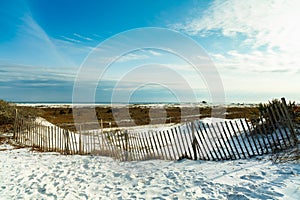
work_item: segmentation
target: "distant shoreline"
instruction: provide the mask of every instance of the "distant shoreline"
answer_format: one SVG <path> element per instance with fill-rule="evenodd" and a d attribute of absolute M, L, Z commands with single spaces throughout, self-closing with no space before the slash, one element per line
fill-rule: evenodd
<path fill-rule="evenodd" d="M 137 106 L 156 107 L 169 106 L 190 107 L 203 107 L 220 106 L 231 107 L 229 106 L 248 107 L 256 106 L 260 103 L 232 103 L 220 104 L 216 104 L 197 102 L 198 103 L 192 102 L 184 102 L 180 103 L 176 102 L 156 102 L 158 103 L 152 102 L 137 102 L 121 103 L 123 102 L 117 103 L 104 102 L 86 103 L 88 102 L 81 103 L 63 102 L 10 102 L 15 104 L 18 106 L 39 107 L 71 107 L 75 105 L 76 106 L 83 107 L 88 106 L 86 107 L 93 106 L 101 106 L 99 107 L 106 106 L 116 107 L 133 106 Z"/>

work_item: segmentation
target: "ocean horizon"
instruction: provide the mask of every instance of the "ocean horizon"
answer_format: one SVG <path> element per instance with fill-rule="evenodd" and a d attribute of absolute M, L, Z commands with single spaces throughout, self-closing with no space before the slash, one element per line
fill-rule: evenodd
<path fill-rule="evenodd" d="M 9 102 L 14 103 L 18 105 L 73 105 L 71 104 L 80 105 L 205 105 L 209 106 L 222 105 L 256 105 L 259 103 L 243 103 L 227 102 L 224 104 L 213 103 L 204 101 L 200 102 L 79 102 L 59 101 L 11 101 Z"/>

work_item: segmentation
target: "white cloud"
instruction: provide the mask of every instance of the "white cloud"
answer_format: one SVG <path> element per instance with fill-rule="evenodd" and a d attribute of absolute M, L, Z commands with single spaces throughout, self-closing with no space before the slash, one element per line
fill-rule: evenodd
<path fill-rule="evenodd" d="M 76 38 L 64 36 L 60 36 L 60 38 L 54 38 L 48 35 L 46 31 L 42 28 L 32 16 L 31 13 L 27 13 L 22 19 L 23 20 L 23 24 L 19 26 L 18 37 L 14 43 L 17 44 L 24 53 L 21 54 L 25 61 L 19 60 L 16 62 L 32 65 L 41 65 L 52 68 L 55 67 L 63 67 L 65 66 L 72 67 L 76 70 L 85 57 L 93 48 L 92 44 L 86 44 L 86 41 L 90 41 L 93 40 L 75 33 Z M 36 53 L 38 56 L 33 62 L 29 60 L 33 55 L 34 57 Z M 81 41 L 83 38 L 85 41 Z"/>
<path fill-rule="evenodd" d="M 293 73 L 296 72 L 300 64 L 298 58 L 291 55 L 287 53 L 280 53 L 280 57 L 277 52 L 267 51 L 268 52 L 263 52 L 256 50 L 254 50 L 246 54 L 235 51 L 230 51 L 223 55 L 221 54 L 211 54 L 212 57 L 219 69 L 224 70 L 230 70 L 234 69 L 245 72 L 289 72 Z"/>
<path fill-rule="evenodd" d="M 118 58 L 118 62 L 126 62 L 136 60 L 143 60 L 149 58 L 149 56 L 141 54 L 140 54 L 131 53 L 127 54 L 123 56 L 119 59 Z"/>
<path fill-rule="evenodd" d="M 161 56 L 162 54 L 157 51 L 153 50 L 148 50 L 149 53 L 154 56 Z"/>
<path fill-rule="evenodd" d="M 89 41 L 93 41 L 93 39 L 85 36 L 79 35 L 81 34 L 73 33 L 75 34 L 72 34 L 78 38 Z"/>
<path fill-rule="evenodd" d="M 173 25 L 173 27 L 179 30 L 184 31 L 191 35 L 196 35 L 204 37 L 214 34 L 218 31 L 225 37 L 230 38 L 236 42 L 240 42 L 236 48 L 231 51 L 227 52 L 214 53 L 212 56 L 219 66 L 248 70 L 273 72 L 283 70 L 297 71 L 300 67 L 300 19 L 300 1 L 296 0 L 278 0 L 274 1 L 268 0 L 263 1 L 259 0 L 252 0 L 246 1 L 234 0 L 228 1 L 216 0 L 211 5 L 201 16 L 196 12 L 183 23 Z M 243 51 L 240 48 L 248 49 Z M 244 39 L 238 36 L 243 36 Z"/>
<path fill-rule="evenodd" d="M 60 39 L 56 39 L 48 35 L 46 31 L 37 22 L 29 11 L 25 11 L 20 18 L 20 23 L 17 27 L 17 29 L 15 37 L 8 41 L 4 43 L 0 46 L 0 50 L 2 53 L 0 63 L 1 65 L 6 64 L 11 65 L 15 65 L 15 63 L 21 64 L 25 69 L 20 69 L 21 71 L 26 70 L 27 65 L 39 66 L 43 66 L 49 68 L 58 68 L 71 67 L 76 70 L 78 65 L 74 63 L 73 59 L 72 59 L 66 55 L 70 50 L 74 51 L 73 48 L 75 46 L 82 49 L 81 44 L 75 45 L 75 43 L 70 41 Z M 73 43 L 74 45 L 68 45 Z"/>
<path fill-rule="evenodd" d="M 17 42 L 23 47 L 24 53 L 28 53 L 32 50 L 38 52 L 40 57 L 44 56 L 45 57 L 52 58 L 52 63 L 55 63 L 55 65 L 66 65 L 65 59 L 61 52 L 59 52 L 56 46 L 53 42 L 52 40 L 44 30 L 34 19 L 31 15 L 32 14 L 26 14 L 22 19 L 24 23 L 19 27 L 19 37 Z"/>
<path fill-rule="evenodd" d="M 87 45 L 79 41 L 75 40 L 71 39 L 73 38 L 69 38 L 62 36 L 60 36 L 64 39 L 58 39 L 52 38 L 52 40 L 54 44 L 60 51 L 64 52 L 64 55 L 68 55 L 74 60 L 71 60 L 75 63 L 80 64 L 88 54 L 90 52 L 95 48 L 92 46 Z M 79 61 L 79 62 L 77 61 L 78 59 Z"/>
<path fill-rule="evenodd" d="M 76 73 L 73 69 L 73 68 L 68 67 L 50 68 L 38 66 L 34 66 L 19 64 L 0 64 L 1 71 L 0 72 L 0 81 L 7 82 L 11 81 L 24 80 L 40 81 L 42 80 L 63 81 L 73 81 L 76 74 Z"/>
<path fill-rule="evenodd" d="M 245 41 L 248 43 L 253 43 L 255 47 L 266 45 L 271 48 L 278 47 L 282 50 L 290 49 L 291 45 L 295 48 L 295 41 L 299 41 L 300 30 L 299 28 L 300 24 L 299 17 L 300 1 L 296 0 L 282 0 L 272 1 L 268 0 L 264 1 L 258 0 L 252 0 L 246 1 L 234 0 L 228 1 L 216 0 L 206 12 L 200 17 L 196 15 L 182 24 L 176 24 L 174 27 L 185 31 L 193 35 L 199 34 L 204 35 L 209 34 L 209 31 L 214 30 L 220 30 L 224 36 L 233 37 L 238 33 L 244 34 L 249 38 Z"/>
<path fill-rule="evenodd" d="M 137 51 L 135 52 L 137 53 L 132 53 L 132 52 L 125 55 L 121 57 L 118 61 L 119 62 L 126 62 L 136 60 L 144 60 L 149 58 L 153 58 L 152 59 L 158 56 L 162 56 L 164 54 L 155 50 L 147 49 L 141 49 Z"/>
<path fill-rule="evenodd" d="M 299 78 L 300 64 L 300 5 L 300 1 L 296 0 L 250 0 L 246 1 L 234 0 L 222 1 L 224 0 L 215 0 L 203 14 L 200 9 L 191 15 L 186 17 L 184 23 L 173 24 L 171 27 L 184 32 L 192 36 L 198 36 L 224 47 L 216 49 L 208 53 L 216 64 L 222 78 L 226 93 L 235 94 L 239 98 L 245 94 L 252 94 L 257 98 L 266 94 L 270 96 L 284 95 L 299 99 L 298 90 L 300 86 Z M 213 38 L 217 38 L 216 42 Z M 198 10 L 194 8 L 191 10 Z"/>
<path fill-rule="evenodd" d="M 62 36 L 60 37 L 69 42 L 76 43 L 81 43 L 81 41 L 71 38 L 64 36 Z"/>

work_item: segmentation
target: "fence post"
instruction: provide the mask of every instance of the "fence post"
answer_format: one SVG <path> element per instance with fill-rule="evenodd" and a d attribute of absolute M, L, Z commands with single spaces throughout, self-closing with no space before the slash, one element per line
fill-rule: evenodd
<path fill-rule="evenodd" d="M 53 136 L 54 140 L 54 151 L 58 151 L 58 146 L 57 137 L 57 133 L 55 127 L 52 127 Z"/>
<path fill-rule="evenodd" d="M 82 138 L 81 125 L 79 125 L 79 154 L 82 154 Z"/>
<path fill-rule="evenodd" d="M 19 110 L 15 109 L 15 119 L 14 126 L 14 130 L 13 137 L 15 141 L 16 139 L 17 125 L 18 121 L 17 122 L 18 118 L 18 111 Z"/>
<path fill-rule="evenodd" d="M 288 125 L 292 134 L 292 135 L 296 146 L 298 140 L 294 129 L 294 124 L 293 124 L 291 119 L 290 118 L 290 117 L 287 106 L 285 99 L 286 98 L 281 98 L 283 105 L 284 106 L 282 106 L 286 116 L 288 123 Z"/>
<path fill-rule="evenodd" d="M 103 120 L 101 118 L 101 133 L 103 136 Z M 104 140 L 102 138 L 102 147 L 104 147 Z M 99 145 L 100 145 L 100 144 L 99 143 Z"/>
<path fill-rule="evenodd" d="M 75 154 L 78 153 L 78 149 L 77 142 L 76 133 L 74 132 L 71 134 L 73 135 L 74 145 L 73 146 Z"/>
<path fill-rule="evenodd" d="M 68 142 L 69 146 L 69 151 L 71 155 L 74 154 L 75 154 L 75 150 L 73 136 L 72 132 L 71 132 L 67 130 L 68 134 L 69 144 Z"/>
<path fill-rule="evenodd" d="M 54 146 L 54 139 L 53 128 L 51 125 L 50 129 L 51 135 L 51 151 L 54 151 L 55 147 Z"/>
<path fill-rule="evenodd" d="M 192 147 L 194 155 L 194 160 L 195 160 L 199 159 L 197 157 L 197 153 L 196 149 L 197 141 L 195 135 L 195 127 L 193 122 L 191 122 L 192 136 Z"/>
<path fill-rule="evenodd" d="M 61 132 L 62 131 L 58 128 L 60 127 L 56 127 L 56 130 L 58 134 L 58 141 L 59 147 L 60 151 L 59 149 L 60 153 L 63 153 L 63 149 L 62 145 L 63 139 Z"/>
<path fill-rule="evenodd" d="M 90 154 L 93 154 L 93 141 L 94 143 L 93 131 L 89 131 L 91 132 L 89 133 L 90 137 L 89 136 L 90 140 Z"/>
<path fill-rule="evenodd" d="M 40 135 L 40 126 L 41 125 L 37 124 L 37 133 L 36 134 L 37 140 L 38 146 L 37 144 L 39 150 L 41 148 Z"/>
<path fill-rule="evenodd" d="M 65 153 L 68 154 L 69 154 L 69 132 L 66 130 L 64 130 L 63 133 L 65 137 Z"/>
<path fill-rule="evenodd" d="M 126 129 L 124 133 L 125 135 L 125 160 L 128 161 L 128 156 L 129 152 L 127 151 L 129 151 L 128 144 L 128 133 Z"/>

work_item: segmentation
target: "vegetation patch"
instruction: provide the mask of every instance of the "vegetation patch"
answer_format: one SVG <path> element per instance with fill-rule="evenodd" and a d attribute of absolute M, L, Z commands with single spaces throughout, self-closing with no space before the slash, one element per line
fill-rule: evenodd
<path fill-rule="evenodd" d="M 31 107 L 19 107 L 14 104 L 15 103 L 11 103 L 1 100 L 0 101 L 0 134 L 2 133 L 13 132 L 14 122 L 15 122 L 16 112 L 19 117 L 26 119 L 32 119 L 39 115 L 39 110 Z"/>

